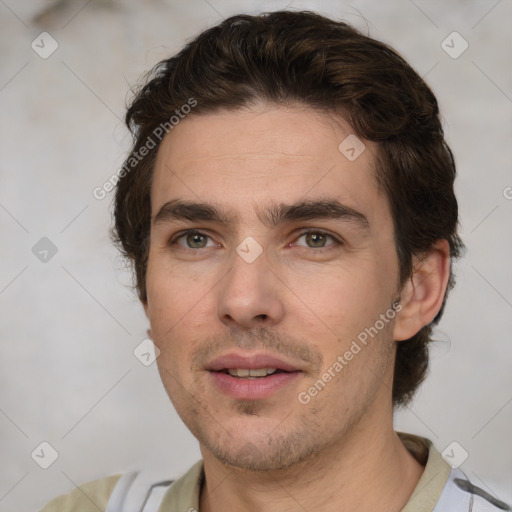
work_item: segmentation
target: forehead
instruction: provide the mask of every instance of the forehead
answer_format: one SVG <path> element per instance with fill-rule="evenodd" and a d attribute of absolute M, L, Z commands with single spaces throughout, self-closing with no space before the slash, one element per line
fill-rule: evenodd
<path fill-rule="evenodd" d="M 288 108 L 264 105 L 248 109 L 232 111 L 224 110 L 205 115 L 195 114 L 184 119 L 167 134 L 159 148 L 152 181 L 151 198 L 153 216 L 164 203 L 176 199 L 182 199 L 220 204 L 243 215 L 250 203 L 255 211 L 265 204 L 288 203 L 317 198 L 334 197 L 348 206 L 372 212 L 384 199 L 379 192 L 374 169 L 376 147 L 373 143 L 356 139 L 349 125 L 342 118 L 328 115 L 308 108 Z"/>

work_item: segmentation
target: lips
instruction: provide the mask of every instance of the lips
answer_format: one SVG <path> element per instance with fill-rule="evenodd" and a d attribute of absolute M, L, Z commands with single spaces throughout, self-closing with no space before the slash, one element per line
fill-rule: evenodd
<path fill-rule="evenodd" d="M 210 362 L 207 366 L 208 371 L 225 372 L 229 370 L 242 369 L 253 370 L 265 368 L 269 368 L 279 370 L 282 372 L 298 372 L 302 371 L 300 367 L 292 364 L 276 356 L 261 353 L 259 354 L 246 355 L 231 353 L 219 357 Z"/>
<path fill-rule="evenodd" d="M 278 357 L 263 353 L 250 355 L 244 354 L 230 353 L 216 358 L 208 365 L 207 369 L 216 388 L 224 394 L 236 399 L 253 400 L 260 400 L 268 398 L 280 391 L 290 387 L 299 377 L 304 375 L 301 368 Z"/>

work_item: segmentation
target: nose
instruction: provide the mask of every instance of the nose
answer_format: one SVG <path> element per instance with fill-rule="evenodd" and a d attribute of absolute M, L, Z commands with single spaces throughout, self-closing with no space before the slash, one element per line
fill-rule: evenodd
<path fill-rule="evenodd" d="M 230 270 L 224 277 L 219 284 L 217 311 L 219 319 L 228 327 L 241 327 L 247 329 L 265 326 L 272 326 L 278 324 L 284 316 L 283 291 L 283 285 L 271 268 L 264 252 L 255 261 L 248 263 L 236 253 L 233 254 L 233 262 Z"/>

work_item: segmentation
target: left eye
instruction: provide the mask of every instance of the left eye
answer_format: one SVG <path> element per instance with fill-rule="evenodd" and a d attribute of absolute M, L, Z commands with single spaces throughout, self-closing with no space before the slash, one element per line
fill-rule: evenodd
<path fill-rule="evenodd" d="M 305 244 L 296 244 L 312 248 L 321 248 L 339 243 L 333 236 L 322 232 L 315 231 L 311 231 L 302 234 L 297 238 L 297 242 L 298 241 L 304 238 Z M 334 243 L 326 244 L 329 239 Z"/>

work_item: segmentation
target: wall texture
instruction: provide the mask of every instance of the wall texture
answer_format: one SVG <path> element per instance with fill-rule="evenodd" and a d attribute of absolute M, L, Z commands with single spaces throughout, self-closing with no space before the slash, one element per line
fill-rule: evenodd
<path fill-rule="evenodd" d="M 0 340 L 0 511 L 35 511 L 55 495 L 70 491 L 76 484 L 130 468 L 167 465 L 171 476 L 178 476 L 200 457 L 197 443 L 178 418 L 162 388 L 155 365 L 145 367 L 132 353 L 146 335 L 147 322 L 130 286 L 130 276 L 108 239 L 111 194 L 99 201 L 92 192 L 118 170 L 129 141 L 121 120 L 130 85 L 157 61 L 171 54 L 200 30 L 236 12 L 307 8 L 342 18 L 396 47 L 428 81 L 440 100 L 447 134 L 458 164 L 457 192 L 460 202 L 462 233 L 469 252 L 457 265 L 458 283 L 451 297 L 433 349 L 431 371 L 412 406 L 396 414 L 396 428 L 430 437 L 441 451 L 455 441 L 470 455 L 462 466 L 476 484 L 505 500 L 512 501 L 512 271 L 512 205 L 511 136 L 512 87 L 510 64 L 512 2 L 508 0 L 471 1 L 407 0 L 338 2 L 192 0 L 185 2 L 157 0 L 100 0 L 28 1 L 0 0 L 0 145 L 1 307 Z"/>

